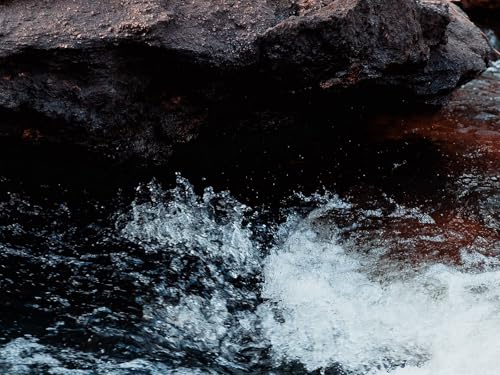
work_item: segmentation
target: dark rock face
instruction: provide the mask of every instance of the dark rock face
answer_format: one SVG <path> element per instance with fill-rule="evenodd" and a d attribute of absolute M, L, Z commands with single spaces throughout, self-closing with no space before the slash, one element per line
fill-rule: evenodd
<path fill-rule="evenodd" d="M 500 7 L 500 1 L 498 0 L 460 0 L 460 1 L 465 8 L 478 8 L 495 9 L 499 9 Z"/>
<path fill-rule="evenodd" d="M 493 49 L 491 56 L 492 61 L 500 58 L 500 6 L 495 9 L 491 8 L 474 7 L 465 9 L 472 21 L 483 31 Z"/>
<path fill-rule="evenodd" d="M 188 141 L 202 128 L 223 121 L 239 124 L 251 121 L 243 115 L 228 119 L 224 112 L 244 113 L 248 102 L 259 102 L 260 117 L 271 123 L 279 123 L 279 117 L 269 114 L 285 104 L 290 96 L 307 101 L 310 97 L 332 95 L 332 103 L 346 93 L 355 93 L 348 100 L 363 98 L 363 93 L 385 93 L 403 100 L 425 102 L 439 102 L 455 88 L 483 70 L 489 50 L 484 37 L 457 8 L 445 1 L 416 0 L 172 0 L 139 0 L 95 2 L 89 0 L 36 2 L 29 0 L 0 1 L 0 107 L 3 113 L 0 134 L 22 137 L 28 141 L 52 140 L 76 143 L 100 149 L 119 158 L 134 156 L 162 161 L 169 157 L 175 144 Z M 295 99 L 293 106 L 303 100 Z"/>

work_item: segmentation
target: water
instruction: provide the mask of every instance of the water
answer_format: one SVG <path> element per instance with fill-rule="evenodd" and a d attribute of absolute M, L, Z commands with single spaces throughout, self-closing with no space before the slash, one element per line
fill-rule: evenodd
<path fill-rule="evenodd" d="M 36 223 L 43 238 L 40 251 L 19 246 L 19 240 L 3 241 L 1 257 L 16 264 L 15 271 L 3 261 L 2 287 L 4 333 L 0 353 L 0 369 L 7 374 L 138 374 L 305 373 L 321 369 L 340 374 L 494 374 L 500 362 L 496 330 L 500 322 L 500 241 L 487 243 L 486 238 L 475 238 L 476 244 L 459 248 L 459 258 L 454 260 L 425 256 L 416 263 L 392 255 L 398 235 L 387 238 L 378 232 L 379 243 L 363 240 L 375 234 L 367 223 L 374 219 L 400 223 L 415 222 L 427 231 L 439 227 L 430 214 L 418 208 L 408 208 L 388 199 L 374 211 L 330 193 L 295 197 L 296 208 L 287 207 L 286 221 L 270 222 L 257 210 L 240 203 L 227 192 L 217 193 L 209 189 L 199 196 L 187 181 L 179 177 L 176 188 L 164 190 L 156 181 L 138 187 L 134 201 L 111 214 L 112 220 L 75 247 L 71 233 L 59 233 L 56 223 L 50 228 Z M 41 215 L 41 208 L 15 196 L 14 204 L 31 217 Z M 50 220 L 72 217 L 66 206 L 44 211 Z M 23 222 L 1 227 L 4 238 L 24 231 Z M 418 253 L 419 234 L 405 242 L 407 254 Z M 424 239 L 439 244 L 447 239 L 436 235 Z M 20 316 L 7 316 L 13 307 Z M 63 232 L 82 231 L 71 226 Z M 331 226 L 332 216 L 340 224 Z"/>
<path fill-rule="evenodd" d="M 6 142 L 0 149 L 2 160 L 13 160 L 0 167 L 0 374 L 122 375 L 149 374 L 337 374 L 344 375 L 421 374 L 444 375 L 497 374 L 500 363 L 500 345 L 497 334 L 500 323 L 500 179 L 499 69 L 498 62 L 479 80 L 466 85 L 441 112 L 411 116 L 380 116 L 369 119 L 363 131 L 333 128 L 281 130 L 264 137 L 236 139 L 235 146 L 213 148 L 213 138 L 180 151 L 172 166 L 190 179 L 166 171 L 109 167 L 87 155 L 53 146 L 40 150 Z M 215 134 L 223 146 L 234 142 Z"/>
<path fill-rule="evenodd" d="M 389 261 L 384 257 L 386 249 L 371 249 L 369 255 L 341 246 L 332 237 L 321 238 L 325 233 L 313 233 L 307 219 L 286 241 L 283 247 L 278 248 L 266 260 L 263 296 L 276 303 L 283 316 L 280 324 L 271 318 L 265 324 L 275 357 L 280 360 L 298 359 L 309 370 L 328 367 L 337 362 L 347 373 L 366 374 L 466 374 L 474 373 L 491 374 L 496 372 L 500 347 L 496 339 L 496 331 L 499 326 L 499 284 L 498 259 L 489 259 L 472 250 L 463 252 L 459 267 L 432 261 L 417 268 Z"/>

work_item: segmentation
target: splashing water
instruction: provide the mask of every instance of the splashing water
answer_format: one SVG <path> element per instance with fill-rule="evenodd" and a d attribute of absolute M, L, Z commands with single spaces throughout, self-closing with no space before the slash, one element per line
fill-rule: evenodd
<path fill-rule="evenodd" d="M 390 258 L 388 247 L 358 248 L 342 240 L 338 226 L 317 224 L 332 210 L 350 211 L 354 209 L 350 203 L 333 196 L 303 198 L 303 202 L 311 207 L 308 214 L 290 213 L 286 221 L 277 227 L 263 222 L 257 213 L 234 199 L 227 193 L 215 193 L 209 189 L 201 196 L 197 196 L 187 181 L 180 178 L 178 188 L 165 192 L 154 182 L 138 190 L 138 197 L 129 211 L 118 215 L 115 233 L 117 241 L 127 241 L 140 249 L 143 255 L 121 259 L 122 263 L 152 263 L 147 269 L 126 271 L 128 276 L 145 293 L 137 293 L 135 300 L 141 307 L 141 317 L 131 335 L 140 349 L 136 357 L 125 360 L 78 349 L 58 347 L 32 336 L 17 337 L 7 342 L 0 348 L 0 370 L 9 374 L 168 374 L 273 373 L 300 373 L 329 368 L 340 374 L 378 375 L 384 374 L 421 375 L 496 374 L 500 364 L 500 343 L 496 337 L 500 324 L 500 259 L 469 248 L 461 251 L 460 262 L 454 265 L 434 259 L 414 265 Z M 424 225 L 436 225 L 427 213 L 398 205 L 391 213 L 376 212 L 376 216 L 417 220 Z M 264 241 L 257 235 L 267 228 L 272 241 Z M 418 252 L 409 243 L 407 252 Z"/>
<path fill-rule="evenodd" d="M 392 370 L 394 374 L 495 374 L 500 363 L 500 344 L 495 336 L 500 324 L 500 261 L 488 259 L 478 254 L 463 253 L 463 267 L 456 268 L 440 264 L 427 265 L 408 273 L 397 264 L 390 265 L 382 264 L 384 251 L 374 251 L 368 255 L 346 250 L 337 244 L 335 237 L 315 232 L 307 218 L 265 261 L 263 295 L 267 299 L 266 308 L 280 309 L 282 316 L 279 321 L 268 317 L 263 323 L 277 360 L 299 360 L 309 370 L 328 367 L 338 362 L 346 372 L 360 374 L 385 374 Z"/>

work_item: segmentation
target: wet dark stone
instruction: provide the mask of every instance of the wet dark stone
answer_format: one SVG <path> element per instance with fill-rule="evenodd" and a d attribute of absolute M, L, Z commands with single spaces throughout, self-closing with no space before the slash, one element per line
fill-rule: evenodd
<path fill-rule="evenodd" d="M 357 103 L 388 107 L 405 103 L 441 103 L 456 87 L 473 78 L 484 69 L 489 49 L 481 33 L 456 7 L 445 2 L 401 0 L 391 2 L 376 0 L 300 1 L 236 0 L 231 3 L 205 1 L 187 4 L 183 1 L 131 1 L 96 4 L 87 0 L 80 0 L 67 6 L 61 1 L 41 4 L 27 1 L 0 3 L 0 107 L 2 111 L 0 133 L 23 139 L 28 142 L 54 142 L 81 145 L 118 160 L 135 158 L 162 163 L 170 157 L 175 146 L 191 140 L 207 127 L 219 126 L 219 118 L 225 118 L 235 131 L 254 119 L 249 114 L 227 118 L 228 112 L 245 113 L 247 102 L 261 102 L 258 116 L 267 117 L 266 126 L 279 125 L 283 117 L 280 110 L 306 106 L 310 101 L 321 101 L 328 107 Z"/>

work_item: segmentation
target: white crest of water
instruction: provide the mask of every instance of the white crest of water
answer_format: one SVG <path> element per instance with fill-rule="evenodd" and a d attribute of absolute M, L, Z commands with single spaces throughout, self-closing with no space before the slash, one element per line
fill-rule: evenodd
<path fill-rule="evenodd" d="M 435 263 L 411 271 L 400 267 L 409 267 L 399 264 L 387 265 L 387 257 L 382 261 L 380 250 L 362 254 L 347 250 L 338 245 L 333 230 L 330 236 L 318 232 L 308 217 L 291 232 L 283 243 L 274 249 L 265 262 L 263 296 L 268 301 L 261 309 L 266 335 L 271 343 L 276 361 L 299 361 L 310 371 L 340 364 L 345 371 L 357 374 L 421 374 L 444 375 L 497 374 L 500 367 L 500 341 L 497 336 L 500 329 L 500 261 L 472 252 L 463 252 L 463 266 L 459 268 Z M 277 320 L 276 309 L 281 314 Z"/>

